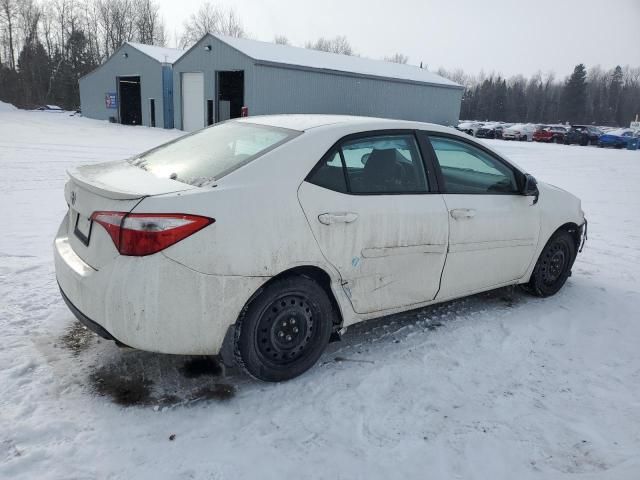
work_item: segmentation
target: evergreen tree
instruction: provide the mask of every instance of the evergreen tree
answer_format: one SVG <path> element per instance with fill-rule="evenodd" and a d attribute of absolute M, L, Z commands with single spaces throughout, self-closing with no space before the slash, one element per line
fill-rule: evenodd
<path fill-rule="evenodd" d="M 25 44 L 18 57 L 18 71 L 22 101 L 20 102 L 27 107 L 34 107 L 42 104 L 46 102 L 50 72 L 50 63 L 49 58 L 43 45 L 37 40 L 33 40 Z"/>
<path fill-rule="evenodd" d="M 578 64 L 569 78 L 566 83 L 563 91 L 562 102 L 561 106 L 563 115 L 565 119 L 572 123 L 577 123 L 584 122 L 585 118 L 585 112 L 587 97 L 587 84 L 586 79 L 587 73 L 584 64 Z"/>
<path fill-rule="evenodd" d="M 623 86 L 623 74 L 621 66 L 616 66 L 611 76 L 608 95 L 608 116 L 607 120 L 617 123 L 619 125 L 623 123 L 623 119 L 621 117 L 622 110 L 620 107 L 620 103 Z"/>
<path fill-rule="evenodd" d="M 507 93 L 507 89 L 506 80 L 502 79 L 498 77 L 495 86 L 496 91 L 495 94 L 495 100 L 493 113 L 492 118 L 499 120 L 506 118 Z"/>

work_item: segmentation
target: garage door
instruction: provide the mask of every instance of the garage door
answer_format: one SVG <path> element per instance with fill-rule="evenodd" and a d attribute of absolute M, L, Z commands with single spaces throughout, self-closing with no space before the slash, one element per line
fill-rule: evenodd
<path fill-rule="evenodd" d="M 194 131 L 204 127 L 204 78 L 203 73 L 199 72 L 189 73 L 182 73 L 182 113 L 183 117 L 182 122 L 182 129 L 186 131 Z"/>

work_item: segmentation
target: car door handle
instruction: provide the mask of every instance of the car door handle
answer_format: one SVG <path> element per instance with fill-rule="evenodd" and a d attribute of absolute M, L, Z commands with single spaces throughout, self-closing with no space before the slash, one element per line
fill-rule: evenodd
<path fill-rule="evenodd" d="M 342 213 L 324 213 L 319 215 L 318 219 L 322 224 L 326 225 L 330 225 L 336 223 L 352 223 L 358 218 L 358 214 L 350 212 L 346 212 Z"/>
<path fill-rule="evenodd" d="M 454 219 L 458 219 L 473 218 L 476 214 L 476 210 L 474 209 L 467 209 L 461 208 L 463 209 L 454 209 L 450 210 L 450 214 Z"/>

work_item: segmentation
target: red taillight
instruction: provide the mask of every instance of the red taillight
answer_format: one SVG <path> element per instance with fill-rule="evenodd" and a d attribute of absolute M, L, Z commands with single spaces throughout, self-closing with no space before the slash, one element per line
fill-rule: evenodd
<path fill-rule="evenodd" d="M 200 216 L 183 214 L 128 214 L 124 212 L 109 212 L 99 211 L 92 215 L 92 220 L 103 226 L 112 239 L 120 254 L 132 256 L 142 256 L 156 253 L 184 239 L 215 221 L 214 219 Z"/>

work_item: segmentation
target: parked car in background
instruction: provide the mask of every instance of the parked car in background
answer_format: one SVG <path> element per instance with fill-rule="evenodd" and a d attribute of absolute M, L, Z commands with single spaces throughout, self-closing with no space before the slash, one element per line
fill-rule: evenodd
<path fill-rule="evenodd" d="M 538 142 L 557 143 L 564 143 L 564 137 L 568 129 L 558 126 L 542 126 L 536 130 L 533 135 L 533 140 Z"/>
<path fill-rule="evenodd" d="M 639 135 L 630 129 L 616 129 L 603 134 L 599 138 L 597 143 L 599 147 L 627 148 L 631 142 L 637 144 Z"/>
<path fill-rule="evenodd" d="M 479 122 L 462 122 L 455 128 L 458 130 L 468 134 L 472 136 L 476 135 L 477 130 L 483 126 L 483 123 Z"/>
<path fill-rule="evenodd" d="M 502 138 L 502 134 L 504 129 L 504 125 L 500 123 L 486 123 L 481 127 L 477 130 L 475 135 L 477 138 L 500 139 Z"/>
<path fill-rule="evenodd" d="M 502 133 L 502 138 L 505 140 L 513 140 L 528 141 L 533 140 L 533 135 L 536 129 L 535 125 L 529 124 L 517 124 L 505 129 Z"/>
<path fill-rule="evenodd" d="M 568 132 L 565 134 L 564 141 L 564 145 L 577 144 L 584 146 L 597 144 L 599 139 L 603 132 L 596 127 L 588 125 L 572 125 Z"/>
<path fill-rule="evenodd" d="M 54 105 L 43 105 L 41 106 L 36 108 L 35 111 L 42 111 L 52 113 L 64 113 L 64 111 L 61 107 Z"/>
<path fill-rule="evenodd" d="M 576 256 L 586 236 L 586 223 L 580 200 L 568 192 L 540 182 L 484 144 L 443 126 L 407 121 L 327 115 L 279 115 L 227 121 L 180 138 L 128 160 L 82 166 L 70 171 L 63 195 L 68 208 L 54 240 L 55 272 L 63 298 L 80 322 L 103 337 L 137 349 L 172 354 L 221 355 L 225 361 L 236 362 L 252 376 L 265 381 L 283 381 L 299 375 L 314 365 L 332 337 L 353 323 L 518 283 L 534 296 L 547 297 L 558 292 L 570 276 Z"/>

